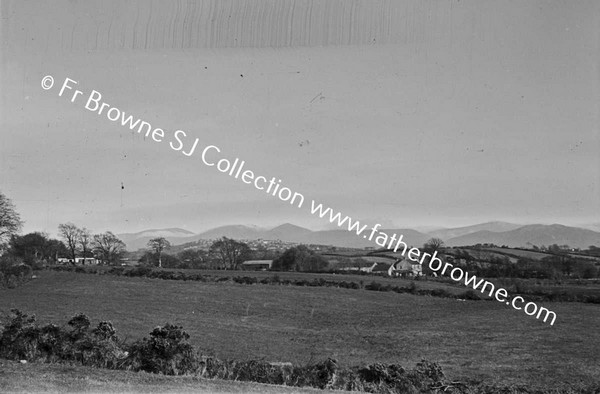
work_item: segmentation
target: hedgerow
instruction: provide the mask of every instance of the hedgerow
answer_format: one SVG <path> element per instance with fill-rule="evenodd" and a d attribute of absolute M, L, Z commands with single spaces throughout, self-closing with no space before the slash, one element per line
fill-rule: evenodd
<path fill-rule="evenodd" d="M 54 266 L 52 270 L 94 274 L 107 274 L 120 276 L 153 278 L 153 279 L 213 282 L 219 283 L 224 282 L 231 282 L 249 285 L 260 284 L 301 286 L 314 287 L 331 287 L 353 289 L 363 289 L 371 291 L 405 293 L 417 295 L 444 298 L 465 299 L 474 301 L 485 300 L 491 300 L 491 298 L 481 295 L 472 289 L 468 289 L 461 293 L 454 294 L 442 288 L 432 289 L 420 289 L 413 280 L 408 287 L 394 286 L 375 281 L 365 285 L 355 282 L 331 280 L 322 278 L 306 279 L 281 279 L 277 274 L 260 279 L 252 276 L 218 276 L 150 268 L 146 267 L 127 268 L 123 267 L 112 267 L 107 270 L 99 269 L 95 267 L 82 267 Z M 515 295 L 527 295 L 530 300 L 535 301 L 566 302 L 579 302 L 600 304 L 600 295 L 574 294 L 563 292 L 556 292 L 537 290 L 538 291 L 516 292 Z"/>

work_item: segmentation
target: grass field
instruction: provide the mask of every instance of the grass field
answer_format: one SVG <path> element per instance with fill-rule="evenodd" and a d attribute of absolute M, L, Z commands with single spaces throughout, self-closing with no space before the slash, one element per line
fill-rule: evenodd
<path fill-rule="evenodd" d="M 552 255 L 547 253 L 525 250 L 507 248 L 491 247 L 481 249 L 481 251 L 496 252 L 502 255 L 507 255 L 511 256 L 529 258 L 535 260 L 540 260 L 547 257 L 551 257 Z"/>
<path fill-rule="evenodd" d="M 112 320 L 122 337 L 136 339 L 146 335 L 154 326 L 168 322 L 180 324 L 190 333 L 192 343 L 209 355 L 225 358 L 288 361 L 301 364 L 335 357 L 345 366 L 375 362 L 398 363 L 411 367 L 423 358 L 441 363 L 448 376 L 455 379 L 478 378 L 490 383 L 521 384 L 545 387 L 597 382 L 600 378 L 600 306 L 577 303 L 543 303 L 546 307 L 558 314 L 556 325 L 550 326 L 496 302 L 474 302 L 391 293 L 323 287 L 276 286 L 193 282 L 42 271 L 39 278 L 13 290 L 0 290 L 0 310 L 7 313 L 11 307 L 36 314 L 41 322 L 64 323 L 77 312 L 87 313 L 93 321 Z"/>
<path fill-rule="evenodd" d="M 45 392 L 63 393 L 67 392 L 86 393 L 242 393 L 264 393 L 268 394 L 287 393 L 315 394 L 323 391 L 315 389 L 276 386 L 245 382 L 237 382 L 218 380 L 209 380 L 191 377 L 169 376 L 150 374 L 142 372 L 135 372 L 116 371 L 76 366 L 32 363 L 24 364 L 6 360 L 0 360 L 0 388 L 3 393 L 22 393 Z M 332 393 L 345 393 L 341 391 L 332 391 Z"/>
<path fill-rule="evenodd" d="M 387 276 L 371 275 L 364 275 L 352 273 L 337 274 L 323 273 L 291 272 L 257 271 L 215 270 L 175 269 L 161 269 L 166 271 L 179 272 L 186 274 L 199 274 L 205 276 L 234 278 L 246 276 L 256 278 L 259 280 L 277 275 L 282 280 L 306 280 L 311 281 L 315 279 L 321 279 L 329 281 L 342 282 L 342 281 L 368 284 L 372 282 L 376 282 L 385 285 L 405 287 L 409 287 L 413 281 L 412 279 L 396 278 L 392 278 Z M 465 292 L 465 287 L 452 281 L 436 280 L 430 278 L 416 281 L 418 288 L 426 290 L 443 289 L 453 294 L 460 294 Z M 109 271 L 111 267 L 101 266 L 93 266 L 92 269 L 100 271 Z"/>

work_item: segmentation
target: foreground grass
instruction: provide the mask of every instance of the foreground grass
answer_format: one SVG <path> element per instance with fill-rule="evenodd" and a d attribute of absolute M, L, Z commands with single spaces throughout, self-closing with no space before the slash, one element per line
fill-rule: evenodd
<path fill-rule="evenodd" d="M 495 302 L 464 302 L 448 299 L 348 289 L 190 282 L 45 271 L 38 279 L 12 290 L 0 290 L 0 310 L 6 312 L 13 307 L 37 315 L 40 322 L 65 322 L 77 312 L 84 312 L 96 322 L 101 319 L 112 320 L 121 336 L 136 339 L 147 335 L 152 328 L 167 321 L 182 325 L 190 333 L 192 344 L 207 354 L 229 359 L 262 359 L 268 361 L 289 361 L 301 365 L 334 356 L 345 366 L 377 362 L 399 363 L 408 367 L 423 359 L 439 362 L 451 379 L 475 378 L 502 385 L 515 384 L 551 388 L 580 383 L 588 385 L 599 381 L 600 371 L 600 308 L 596 305 L 573 303 L 543 303 L 545 307 L 555 311 L 558 316 L 555 326 L 550 326 Z"/>
<path fill-rule="evenodd" d="M 322 393 L 321 390 L 268 385 L 245 382 L 237 382 L 217 380 L 210 380 L 192 377 L 180 377 L 150 374 L 142 372 L 136 373 L 66 365 L 30 363 L 26 364 L 0 359 L 0 391 L 4 393 L 62 393 L 66 392 L 89 393 L 192 393 L 313 393 Z M 334 393 L 343 393 L 338 390 Z"/>

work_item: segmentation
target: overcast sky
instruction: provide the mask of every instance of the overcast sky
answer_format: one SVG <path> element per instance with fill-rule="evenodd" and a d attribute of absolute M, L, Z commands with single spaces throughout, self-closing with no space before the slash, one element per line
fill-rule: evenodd
<path fill-rule="evenodd" d="M 296 208 L 203 164 L 198 154 L 187 157 L 84 108 L 85 102 L 57 96 L 65 77 L 73 79 L 86 98 L 95 89 L 108 104 L 165 130 L 168 139 L 176 129 L 185 130 L 191 140 L 199 137 L 199 147 L 218 145 L 224 158 L 243 160 L 256 174 L 278 178 L 291 189 L 353 217 L 388 226 L 457 226 L 492 220 L 572 224 L 600 222 L 599 43 L 600 7 L 596 1 L 493 1 L 249 0 L 245 1 L 45 1 L 2 1 L 0 190 L 13 200 L 26 223 L 24 231 L 44 231 L 54 234 L 59 223 L 70 222 L 98 231 L 129 232 L 152 228 L 179 227 L 196 232 L 224 224 L 274 225 L 289 222 L 317 229 L 327 225 L 304 209 Z M 55 77 L 55 86 L 46 92 L 39 83 L 46 74 Z"/>

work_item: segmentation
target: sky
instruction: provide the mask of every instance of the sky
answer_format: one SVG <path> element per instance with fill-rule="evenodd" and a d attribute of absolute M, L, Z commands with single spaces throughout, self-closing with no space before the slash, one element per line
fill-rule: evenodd
<path fill-rule="evenodd" d="M 1 1 L 0 150 L 0 191 L 12 200 L 25 223 L 24 232 L 44 231 L 54 235 L 59 223 L 71 222 L 95 231 L 132 232 L 153 228 L 177 227 L 196 232 L 231 223 L 268 227 L 288 222 L 314 229 L 328 228 L 328 222 L 310 214 L 311 199 L 358 219 L 388 227 L 459 226 L 494 220 L 522 223 L 559 223 L 570 225 L 600 222 L 599 41 L 600 4 L 593 1 L 373 1 L 369 0 L 141 1 L 71 1 Z M 221 148 L 220 158 L 243 160 L 255 174 L 281 179 L 281 184 L 306 197 L 305 207 L 297 208 L 204 164 L 199 151 L 210 144 Z M 159 143 L 84 107 L 94 89 L 110 107 L 165 130 L 164 140 Z M 177 129 L 186 131 L 186 145 L 198 138 L 198 152 L 189 157 L 168 147 Z M 66 77 L 77 83 L 61 97 L 58 93 Z M 41 88 L 42 77 L 49 75 L 56 81 L 50 90 Z M 71 103 L 74 88 L 83 93 Z"/>

